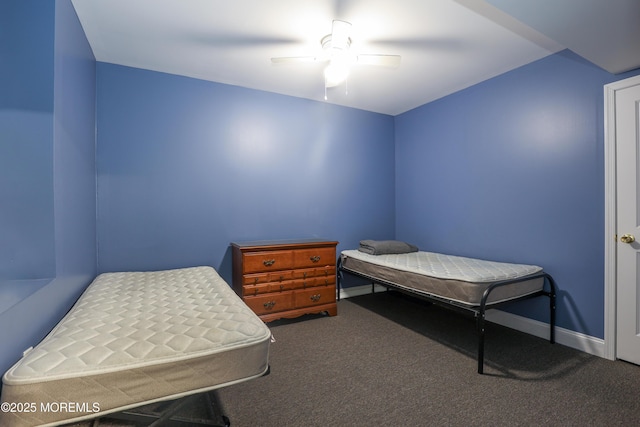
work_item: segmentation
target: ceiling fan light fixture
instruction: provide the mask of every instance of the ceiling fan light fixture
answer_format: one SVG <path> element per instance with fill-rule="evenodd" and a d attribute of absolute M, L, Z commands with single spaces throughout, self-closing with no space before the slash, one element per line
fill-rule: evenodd
<path fill-rule="evenodd" d="M 326 67 L 324 71 L 325 83 L 325 87 L 333 87 L 338 85 L 345 81 L 348 77 L 350 71 L 351 61 L 349 57 L 345 55 L 345 56 L 336 57 L 332 58 L 328 65 Z"/>

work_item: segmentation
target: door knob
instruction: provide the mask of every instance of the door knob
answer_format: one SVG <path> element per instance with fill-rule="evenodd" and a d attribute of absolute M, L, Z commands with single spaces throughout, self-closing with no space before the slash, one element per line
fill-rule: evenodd
<path fill-rule="evenodd" d="M 634 242 L 635 241 L 635 237 L 633 235 L 629 234 L 625 234 L 621 236 L 620 239 L 623 243 L 625 243 L 629 244 Z"/>

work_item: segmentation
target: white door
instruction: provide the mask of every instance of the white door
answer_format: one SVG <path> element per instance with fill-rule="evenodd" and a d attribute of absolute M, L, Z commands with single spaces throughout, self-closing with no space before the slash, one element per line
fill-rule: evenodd
<path fill-rule="evenodd" d="M 617 265 L 616 269 L 617 281 L 616 302 L 616 357 L 636 364 L 640 363 L 640 273 L 640 202 L 640 84 L 616 92 L 615 110 L 616 148 L 616 158 L 617 242 Z"/>

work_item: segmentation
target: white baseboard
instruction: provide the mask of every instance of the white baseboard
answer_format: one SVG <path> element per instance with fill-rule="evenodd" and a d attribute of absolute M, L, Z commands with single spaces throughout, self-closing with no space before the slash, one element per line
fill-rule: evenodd
<path fill-rule="evenodd" d="M 363 286 L 358 286 L 340 289 L 339 298 L 346 298 L 358 296 L 368 294 L 372 292 L 372 285 L 361 285 Z M 375 292 L 381 292 L 386 290 L 386 287 L 375 284 Z"/>
<path fill-rule="evenodd" d="M 542 338 L 549 340 L 549 324 L 499 310 L 494 309 L 486 311 L 486 319 L 491 322 Z M 606 354 L 605 343 L 603 339 L 597 338 L 556 326 L 555 331 L 555 337 L 556 343 L 588 353 L 600 357 L 606 358 Z M 371 285 L 363 285 L 340 290 L 340 298 L 348 298 L 371 293 Z M 383 291 L 387 289 L 379 285 L 375 285 L 375 292 Z"/>
<path fill-rule="evenodd" d="M 507 327 L 545 339 L 549 339 L 549 324 L 499 310 L 490 310 L 486 312 L 486 320 L 502 325 Z M 556 326 L 555 331 L 555 339 L 556 343 L 563 345 L 597 356 L 605 358 L 606 350 L 604 341 L 605 340 Z"/>

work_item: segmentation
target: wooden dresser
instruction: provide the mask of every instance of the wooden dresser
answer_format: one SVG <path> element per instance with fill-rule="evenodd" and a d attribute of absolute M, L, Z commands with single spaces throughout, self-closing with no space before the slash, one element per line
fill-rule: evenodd
<path fill-rule="evenodd" d="M 265 241 L 232 243 L 233 273 L 233 288 L 244 301 L 263 321 L 267 322 L 282 318 L 291 318 L 305 314 L 326 312 L 331 316 L 337 315 L 336 294 L 336 247 L 339 242 L 314 239 L 305 240 Z"/>

